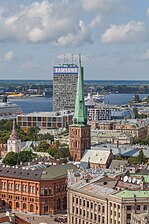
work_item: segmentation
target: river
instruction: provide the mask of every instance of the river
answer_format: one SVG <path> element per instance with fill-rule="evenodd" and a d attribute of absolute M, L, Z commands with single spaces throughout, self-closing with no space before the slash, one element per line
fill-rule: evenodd
<path fill-rule="evenodd" d="M 24 113 L 41 112 L 45 112 L 52 111 L 52 97 L 34 97 L 32 98 L 27 98 L 11 99 L 11 100 L 20 106 L 23 112 Z M 106 95 L 104 101 L 105 104 L 112 104 L 119 105 L 129 103 L 127 102 L 132 101 L 134 94 L 108 94 L 110 95 Z M 147 96 L 149 95 L 147 94 L 139 94 L 140 98 L 142 99 Z"/>

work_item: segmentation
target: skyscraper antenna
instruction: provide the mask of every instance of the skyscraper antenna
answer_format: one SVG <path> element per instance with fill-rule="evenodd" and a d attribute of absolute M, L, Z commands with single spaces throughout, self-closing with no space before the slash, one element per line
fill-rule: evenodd
<path fill-rule="evenodd" d="M 64 55 L 64 65 L 65 63 L 65 53 Z"/>
<path fill-rule="evenodd" d="M 79 64 L 81 67 L 81 54 L 79 54 Z"/>
<path fill-rule="evenodd" d="M 72 65 L 73 63 L 73 53 L 72 55 Z"/>

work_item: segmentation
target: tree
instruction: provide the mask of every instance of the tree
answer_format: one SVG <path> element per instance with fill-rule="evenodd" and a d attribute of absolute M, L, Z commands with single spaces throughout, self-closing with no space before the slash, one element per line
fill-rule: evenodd
<path fill-rule="evenodd" d="M 49 144 L 45 141 L 41 141 L 37 148 L 36 149 L 37 152 L 46 152 L 48 150 L 49 146 Z"/>
<path fill-rule="evenodd" d="M 14 152 L 9 152 L 5 157 L 3 160 L 3 163 L 6 165 L 15 166 L 18 162 L 18 154 Z"/>
<path fill-rule="evenodd" d="M 33 151 L 20 151 L 22 152 L 18 153 L 18 160 L 19 164 L 21 161 L 23 163 L 32 161 L 35 156 L 36 155 L 31 152 Z"/>
<path fill-rule="evenodd" d="M 144 154 L 143 150 L 140 150 L 138 156 L 135 158 L 128 158 L 128 162 L 131 164 L 142 164 L 143 162 L 143 164 L 147 163 L 148 160 Z"/>
<path fill-rule="evenodd" d="M 37 127 L 31 127 L 27 130 L 26 134 L 29 139 L 33 140 L 37 140 L 37 136 L 39 131 L 39 128 Z"/>
<path fill-rule="evenodd" d="M 135 94 L 133 102 L 134 101 L 136 103 L 142 102 L 141 101 L 141 100 L 138 94 Z"/>
<path fill-rule="evenodd" d="M 137 157 L 138 161 L 141 165 L 142 162 L 143 164 L 147 162 L 148 160 L 144 154 L 143 150 L 141 150 L 140 149 L 139 154 Z"/>
<path fill-rule="evenodd" d="M 136 108 L 133 108 L 133 112 L 135 116 L 136 119 L 138 116 L 138 108 L 134 107 Z"/>
<path fill-rule="evenodd" d="M 13 152 L 9 152 L 5 157 L 3 160 L 3 163 L 6 165 L 14 166 L 21 163 L 22 161 L 22 163 L 29 162 L 33 160 L 34 157 L 35 159 L 36 154 L 33 154 L 32 151 L 22 151 L 18 153 Z"/>
<path fill-rule="evenodd" d="M 56 145 L 55 147 L 53 146 L 51 147 L 46 151 L 53 157 L 55 157 L 55 155 L 56 155 L 58 151 Z"/>

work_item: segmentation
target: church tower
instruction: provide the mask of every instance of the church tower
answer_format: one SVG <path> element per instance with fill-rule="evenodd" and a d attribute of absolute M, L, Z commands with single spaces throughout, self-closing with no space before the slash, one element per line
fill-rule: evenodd
<path fill-rule="evenodd" d="M 10 137 L 7 141 L 7 152 L 13 152 L 17 153 L 21 151 L 21 140 L 18 135 L 16 131 L 15 124 L 15 119 L 13 120 L 13 124 L 12 131 Z"/>
<path fill-rule="evenodd" d="M 70 159 L 74 161 L 80 161 L 84 153 L 85 149 L 90 149 L 91 145 L 90 125 L 87 124 L 87 113 L 85 108 L 84 93 L 83 71 L 83 67 L 81 65 L 81 55 L 79 55 L 79 69 L 77 87 L 76 97 L 75 108 L 75 112 L 73 118 L 73 123 L 69 128 L 69 136 L 70 140 L 69 147 Z"/>

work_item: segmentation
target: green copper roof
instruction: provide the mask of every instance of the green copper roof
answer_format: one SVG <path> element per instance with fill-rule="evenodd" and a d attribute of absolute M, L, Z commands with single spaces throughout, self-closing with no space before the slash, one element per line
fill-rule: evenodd
<path fill-rule="evenodd" d="M 135 191 L 131 190 L 125 190 L 121 191 L 115 194 L 115 196 L 122 198 L 134 198 L 134 197 L 138 198 L 141 197 L 139 198 L 144 197 L 147 198 L 145 197 L 149 198 L 149 191 L 145 191 L 144 189 L 144 191 L 142 190 L 138 191 L 140 190 Z"/>
<path fill-rule="evenodd" d="M 84 95 L 84 91 L 83 74 L 83 67 L 81 65 L 81 55 L 79 55 L 79 70 L 78 77 L 77 88 L 76 97 L 75 108 L 75 112 L 73 118 L 73 125 L 79 126 L 81 125 L 85 125 L 87 122 L 87 118 L 85 106 Z"/>

